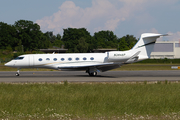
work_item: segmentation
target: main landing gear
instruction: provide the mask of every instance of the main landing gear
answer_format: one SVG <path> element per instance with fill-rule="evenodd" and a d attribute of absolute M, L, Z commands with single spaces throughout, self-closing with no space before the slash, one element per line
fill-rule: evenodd
<path fill-rule="evenodd" d="M 97 72 L 95 71 L 93 72 L 88 72 L 89 76 L 96 76 L 97 74 Z"/>
<path fill-rule="evenodd" d="M 90 69 L 86 70 L 86 73 L 90 74 L 88 75 L 91 76 L 97 76 L 97 71 L 99 71 L 95 68 L 88 68 Z"/>
<path fill-rule="evenodd" d="M 14 75 L 19 76 L 20 74 L 20 73 L 19 69 L 18 69 L 16 74 Z"/>

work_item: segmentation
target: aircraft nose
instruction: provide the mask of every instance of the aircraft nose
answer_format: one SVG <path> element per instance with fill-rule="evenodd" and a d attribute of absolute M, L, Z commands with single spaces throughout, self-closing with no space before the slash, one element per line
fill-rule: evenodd
<path fill-rule="evenodd" d="M 9 62 L 3 65 L 7 66 L 9 65 Z"/>
<path fill-rule="evenodd" d="M 12 66 L 11 62 L 9 62 L 4 65 L 10 67 Z"/>

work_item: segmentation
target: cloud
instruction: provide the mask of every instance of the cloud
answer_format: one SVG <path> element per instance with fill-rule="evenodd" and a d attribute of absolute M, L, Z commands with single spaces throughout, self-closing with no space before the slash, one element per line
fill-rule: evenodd
<path fill-rule="evenodd" d="M 88 31 L 92 34 L 101 30 L 108 30 L 115 31 L 118 29 L 120 29 L 119 33 L 123 31 L 125 29 L 120 27 L 124 22 L 128 23 L 129 22 L 134 24 L 130 24 L 136 26 L 137 31 L 133 34 L 137 34 L 137 32 L 142 31 L 141 33 L 145 31 L 150 32 L 157 32 L 159 31 L 155 29 L 155 23 L 157 23 L 157 19 L 152 17 L 152 16 L 149 11 L 155 10 L 157 13 L 157 9 L 163 6 L 165 6 L 166 9 L 169 4 L 174 4 L 179 0 L 166 0 L 168 1 L 160 0 L 150 0 L 152 1 L 146 0 L 96 0 L 92 0 L 92 7 L 82 8 L 78 6 L 72 1 L 66 1 L 61 5 L 60 6 L 58 11 L 50 16 L 47 16 L 43 18 L 36 21 L 41 27 L 41 30 L 45 32 L 48 31 L 52 31 L 56 34 L 59 33 L 62 35 L 64 29 L 71 27 L 72 28 L 83 28 L 81 27 L 87 28 Z M 133 26 L 127 26 L 131 28 L 127 29 L 135 29 Z M 144 30 L 144 31 L 141 29 L 150 29 L 148 30 Z"/>
<path fill-rule="evenodd" d="M 84 9 L 77 6 L 76 6 L 74 2 L 70 1 L 66 1 L 59 7 L 59 11 L 58 11 L 51 16 L 47 16 L 43 18 L 36 21 L 41 27 L 42 31 L 54 31 L 55 34 L 63 32 L 63 28 L 73 27 L 74 28 L 79 28 L 84 27 L 94 33 L 100 30 L 110 30 L 114 31 L 122 21 L 124 21 L 133 14 L 133 12 L 137 10 L 142 9 L 142 7 L 137 7 L 137 4 L 140 5 L 145 2 L 143 1 L 145 0 L 138 0 L 135 2 L 130 1 L 132 0 L 117 0 L 119 5 L 123 6 L 121 7 L 117 7 L 117 5 L 110 2 L 110 0 L 92 0 L 92 6 Z"/>
<path fill-rule="evenodd" d="M 169 35 L 168 40 L 175 41 L 180 41 L 180 31 L 175 32 L 177 33 L 168 32 L 168 33 L 170 36 Z"/>

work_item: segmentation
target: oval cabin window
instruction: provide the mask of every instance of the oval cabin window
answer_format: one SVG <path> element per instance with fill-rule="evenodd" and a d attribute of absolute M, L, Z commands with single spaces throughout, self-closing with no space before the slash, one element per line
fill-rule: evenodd
<path fill-rule="evenodd" d="M 94 60 L 93 56 L 92 58 L 91 56 L 90 60 Z"/>
<path fill-rule="evenodd" d="M 42 58 L 39 58 L 39 61 L 42 61 Z"/>

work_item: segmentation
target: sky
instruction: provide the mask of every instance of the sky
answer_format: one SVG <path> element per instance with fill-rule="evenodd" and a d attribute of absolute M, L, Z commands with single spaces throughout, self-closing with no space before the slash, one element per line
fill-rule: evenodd
<path fill-rule="evenodd" d="M 42 31 L 44 32 L 51 31 L 55 34 L 63 35 L 63 29 L 70 28 L 86 28 L 92 36 L 96 32 L 103 30 L 113 31 L 116 36 L 120 38 L 128 34 L 133 35 L 138 38 L 142 33 L 153 33 L 168 34 L 172 35 L 163 39 L 166 40 L 174 40 L 172 41 L 180 40 L 180 0 L 0 0 L 0 22 L 2 22 L 13 25 L 17 21 L 22 19 L 25 20 L 29 20 L 40 25 Z"/>

